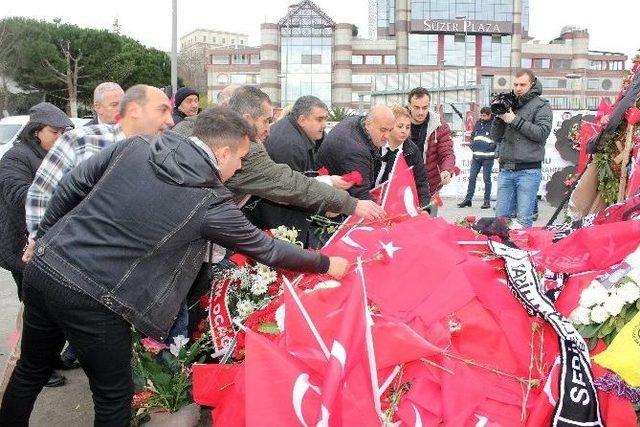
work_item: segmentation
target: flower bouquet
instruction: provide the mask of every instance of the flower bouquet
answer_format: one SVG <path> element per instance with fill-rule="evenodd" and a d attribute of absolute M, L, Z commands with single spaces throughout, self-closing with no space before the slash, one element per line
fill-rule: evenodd
<path fill-rule="evenodd" d="M 192 375 L 191 367 L 193 363 L 201 363 L 206 359 L 211 347 L 211 336 L 207 333 L 202 334 L 199 339 L 189 343 L 189 339 L 182 336 L 175 337 L 173 343 L 167 345 L 152 338 L 141 338 L 139 332 L 133 330 L 133 371 L 135 390 L 132 404 L 134 412 L 132 423 L 135 426 L 151 419 L 158 413 L 174 413 L 193 403 L 192 392 Z"/>

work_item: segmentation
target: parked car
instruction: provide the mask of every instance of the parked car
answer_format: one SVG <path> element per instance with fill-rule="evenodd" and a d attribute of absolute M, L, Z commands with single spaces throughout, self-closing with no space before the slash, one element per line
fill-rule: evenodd
<path fill-rule="evenodd" d="M 16 116 L 11 116 L 0 119 L 0 159 L 12 146 L 20 132 L 27 123 L 29 119 L 29 115 L 18 115 Z M 75 127 L 81 127 L 91 119 L 84 118 L 71 118 L 71 121 L 74 123 Z"/>

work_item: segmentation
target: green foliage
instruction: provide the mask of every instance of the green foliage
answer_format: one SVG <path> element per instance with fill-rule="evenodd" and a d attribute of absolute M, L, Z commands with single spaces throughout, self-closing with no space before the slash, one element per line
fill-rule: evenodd
<path fill-rule="evenodd" d="M 329 112 L 327 120 L 330 121 L 341 121 L 346 118 L 352 115 L 351 110 L 345 107 L 332 106 Z"/>
<path fill-rule="evenodd" d="M 620 313 L 616 316 L 609 317 L 605 322 L 598 324 L 576 325 L 576 329 L 585 339 L 588 343 L 590 348 L 594 348 L 600 338 L 608 345 L 610 345 L 614 338 L 631 319 L 637 314 L 640 309 L 640 299 L 635 302 L 625 305 Z"/>
<path fill-rule="evenodd" d="M 0 30 L 5 29 L 7 36 L 2 41 L 0 52 L 9 52 L 0 59 L 2 63 L 0 69 L 6 69 L 7 75 L 25 89 L 42 91 L 46 93 L 48 101 L 67 98 L 67 89 L 64 83 L 54 77 L 53 71 L 46 64 L 46 60 L 60 71 L 66 70 L 66 62 L 60 47 L 61 43 L 69 43 L 70 51 L 74 57 L 82 55 L 79 61 L 78 98 L 79 102 L 91 105 L 94 87 L 104 81 L 114 81 L 126 88 L 138 83 L 143 83 L 159 87 L 170 85 L 170 60 L 167 54 L 156 49 L 146 47 L 133 39 L 105 30 L 89 29 L 67 24 L 58 24 L 24 18 L 6 18 L 0 21 Z"/>
<path fill-rule="evenodd" d="M 602 194 L 607 205 L 609 205 L 617 202 L 619 182 L 619 178 L 614 172 L 611 166 L 614 158 L 617 154 L 617 150 L 615 142 L 619 134 L 616 132 L 609 137 L 607 142 L 603 145 L 603 149 L 594 155 L 594 161 L 598 170 L 598 189 Z"/>

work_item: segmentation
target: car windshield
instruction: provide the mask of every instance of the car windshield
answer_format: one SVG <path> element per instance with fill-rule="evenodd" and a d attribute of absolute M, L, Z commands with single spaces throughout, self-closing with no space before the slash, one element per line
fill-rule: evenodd
<path fill-rule="evenodd" d="M 22 126 L 19 124 L 0 124 L 0 144 L 5 144 L 12 140 L 12 139 L 20 129 Z"/>

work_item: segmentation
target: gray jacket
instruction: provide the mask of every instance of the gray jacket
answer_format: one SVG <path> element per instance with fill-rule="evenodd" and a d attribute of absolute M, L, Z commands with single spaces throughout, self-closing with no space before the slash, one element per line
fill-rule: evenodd
<path fill-rule="evenodd" d="M 510 124 L 506 124 L 503 120 L 497 117 L 493 121 L 490 138 L 498 144 L 497 154 L 501 169 L 512 169 L 539 168 L 544 158 L 546 140 L 551 131 L 552 121 L 552 110 L 547 100 L 540 97 L 542 93 L 542 83 L 536 78 L 530 91 L 518 99 L 514 108 L 515 118 Z"/>
<path fill-rule="evenodd" d="M 225 184 L 235 195 L 235 201 L 241 201 L 245 195 L 252 195 L 278 203 L 287 204 L 303 208 L 318 213 L 332 212 L 350 215 L 355 211 L 357 200 L 344 190 L 337 189 L 318 181 L 292 169 L 288 165 L 274 162 L 268 154 L 263 144 L 251 141 L 249 152 L 242 160 L 242 167 Z M 195 120 L 195 116 L 184 119 L 171 130 L 186 136 L 192 136 Z"/>

